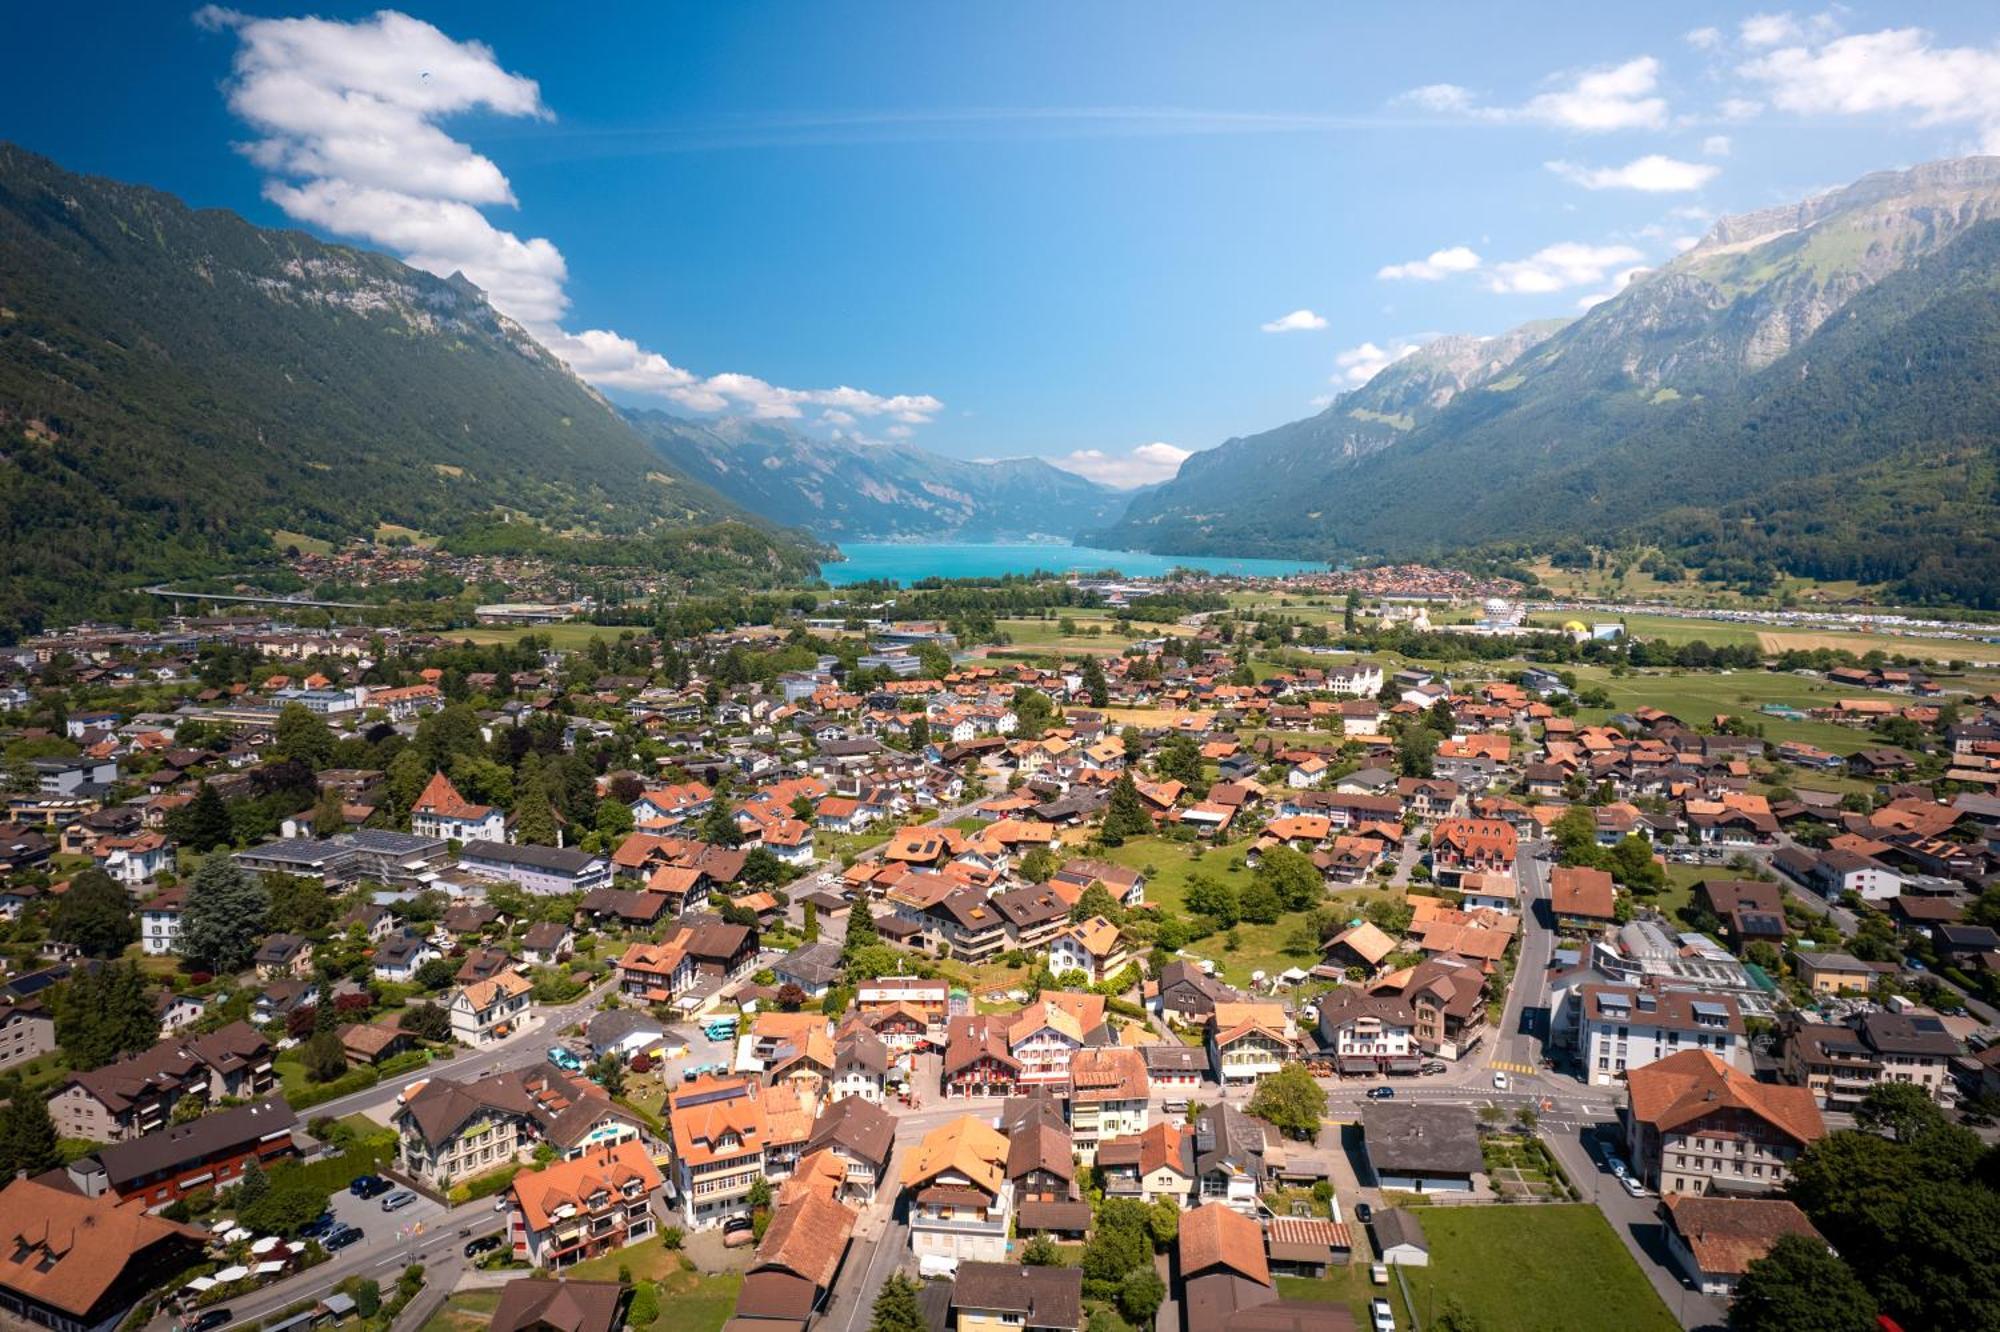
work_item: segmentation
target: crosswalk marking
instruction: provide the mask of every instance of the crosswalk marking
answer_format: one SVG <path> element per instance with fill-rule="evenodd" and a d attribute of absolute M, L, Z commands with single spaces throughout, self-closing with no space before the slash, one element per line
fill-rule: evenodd
<path fill-rule="evenodd" d="M 1491 1062 L 1490 1068 L 1526 1075 L 1536 1075 L 1540 1070 L 1533 1065 L 1496 1060 Z"/>

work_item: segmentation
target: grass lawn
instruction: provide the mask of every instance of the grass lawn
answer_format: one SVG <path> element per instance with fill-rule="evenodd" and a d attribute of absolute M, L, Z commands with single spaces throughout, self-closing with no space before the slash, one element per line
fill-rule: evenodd
<path fill-rule="evenodd" d="M 488 1326 L 498 1305 L 500 1294 L 499 1290 L 465 1290 L 454 1293 L 440 1310 L 424 1325 L 422 1332 L 478 1332 Z"/>
<path fill-rule="evenodd" d="M 319 555 L 331 555 L 335 549 L 331 542 L 304 534 L 281 529 L 273 529 L 270 535 L 273 545 L 282 550 L 288 547 L 296 547 L 301 553 Z"/>
<path fill-rule="evenodd" d="M 561 622 L 556 624 L 525 626 L 489 626 L 443 631 L 441 636 L 453 641 L 464 640 L 479 644 L 512 644 L 529 635 L 538 635 L 549 639 L 553 648 L 559 651 L 585 648 L 592 639 L 601 637 L 608 643 L 614 642 L 624 629 L 646 630 L 650 625 L 610 626 L 581 622 Z"/>
<path fill-rule="evenodd" d="M 634 1327 L 633 1332 L 718 1332 L 733 1314 L 743 1278 L 740 1273 L 705 1274 L 694 1270 L 682 1254 L 667 1250 L 657 1237 L 567 1268 L 565 1275 L 572 1280 L 618 1280 L 621 1266 L 628 1269 L 634 1280 L 652 1280 L 659 1283 L 661 1316 L 651 1329 Z"/>
<path fill-rule="evenodd" d="M 1427 1207 L 1420 1214 L 1432 1251 L 1429 1267 L 1405 1269 L 1417 1308 L 1428 1327 L 1452 1300 L 1483 1327 L 1531 1332 L 1565 1332 L 1580 1328 L 1617 1328 L 1624 1332 L 1670 1332 L 1679 1325 L 1597 1208 L 1580 1204 L 1515 1206 Z"/>
<path fill-rule="evenodd" d="M 1066 635 L 1062 632 L 1061 617 L 1044 620 L 1039 618 L 1001 619 L 996 622 L 996 628 L 1012 639 L 1012 646 L 1066 650 L 1120 651 L 1134 639 L 1122 632 L 1110 618 L 1082 613 L 1068 615 L 1078 632 Z M 1096 635 L 1087 632 L 1094 626 L 1101 630 Z"/>
<path fill-rule="evenodd" d="M 1882 742 L 1866 730 L 1819 721 L 1792 721 L 1758 712 L 1766 704 L 1785 704 L 1803 711 L 1830 704 L 1833 699 L 1867 693 L 1792 674 L 1768 671 L 1698 672 L 1649 672 L 1616 678 L 1606 668 L 1579 666 L 1574 668 L 1580 687 L 1601 686 L 1612 701 L 1611 709 L 1580 709 L 1579 720 L 1598 723 L 1612 713 L 1649 705 L 1673 713 L 1691 725 L 1708 722 L 1718 713 L 1744 717 L 1761 725 L 1768 741 L 1801 741 L 1844 755 Z M 1805 785 L 1812 785 L 1810 775 L 1800 774 Z"/>

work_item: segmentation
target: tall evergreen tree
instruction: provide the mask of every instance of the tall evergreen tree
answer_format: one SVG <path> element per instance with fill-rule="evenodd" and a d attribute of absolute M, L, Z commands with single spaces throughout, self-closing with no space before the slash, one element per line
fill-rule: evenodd
<path fill-rule="evenodd" d="M 196 792 L 193 801 L 180 812 L 177 824 L 172 830 L 176 841 L 194 851 L 203 853 L 233 843 L 233 824 L 226 804 L 219 793 L 208 783 L 202 782 Z"/>
<path fill-rule="evenodd" d="M 918 1288 L 915 1282 L 900 1272 L 895 1272 L 885 1281 L 873 1305 L 870 1332 L 926 1332 L 927 1326 L 918 1303 Z"/>
<path fill-rule="evenodd" d="M 149 1049 L 158 1038 L 159 1025 L 144 976 L 134 963 L 111 962 L 97 968 L 78 968 L 55 995 L 54 1012 L 57 1040 L 75 1068 L 88 1069 L 101 1067 L 123 1056 Z"/>
<path fill-rule="evenodd" d="M 10 1179 L 23 1170 L 32 1175 L 63 1164 L 57 1131 L 43 1096 L 23 1092 L 15 1096 L 0 1112 L 0 1175 Z"/>
<path fill-rule="evenodd" d="M 268 899 L 260 880 L 243 872 L 227 855 L 212 855 L 202 863 L 190 883 L 183 913 L 181 940 L 182 954 L 195 966 L 218 974 L 238 972 L 248 965 L 263 931 Z"/>
<path fill-rule="evenodd" d="M 1101 840 L 1108 846 L 1119 846 L 1129 837 L 1145 835 L 1153 830 L 1152 820 L 1129 772 L 1122 772 L 1113 784 L 1100 833 Z"/>

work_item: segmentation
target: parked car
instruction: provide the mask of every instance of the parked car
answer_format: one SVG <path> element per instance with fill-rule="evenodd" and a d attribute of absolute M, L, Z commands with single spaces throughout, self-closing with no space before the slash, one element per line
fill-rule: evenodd
<path fill-rule="evenodd" d="M 498 1233 L 471 1239 L 464 1247 L 464 1256 L 469 1259 L 484 1253 L 495 1251 L 503 1245 L 504 1237 Z"/>
<path fill-rule="evenodd" d="M 1634 1198 L 1649 1196 L 1649 1190 L 1635 1178 L 1628 1174 L 1620 1174 L 1619 1179 L 1621 1184 L 1627 1193 Z"/>
<path fill-rule="evenodd" d="M 1378 1262 L 1371 1265 L 1370 1270 L 1371 1282 L 1376 1285 L 1388 1285 L 1388 1268 L 1386 1264 Z"/>
<path fill-rule="evenodd" d="M 349 1189 L 352 1196 L 365 1200 L 389 1191 L 394 1186 L 387 1180 L 377 1175 L 367 1174 L 356 1177 L 350 1182 Z"/>
<path fill-rule="evenodd" d="M 337 1228 L 340 1224 L 330 1211 L 325 1211 L 301 1228 L 299 1234 L 302 1239 L 322 1238 Z"/>
<path fill-rule="evenodd" d="M 1376 1332 L 1394 1332 L 1396 1325 L 1392 1307 L 1386 1298 L 1377 1297 L 1370 1301 L 1370 1310 L 1373 1326 Z"/>
<path fill-rule="evenodd" d="M 360 1241 L 364 1236 L 363 1230 L 350 1225 L 344 1225 L 329 1233 L 322 1241 L 322 1247 L 329 1252 L 335 1252 Z"/>
<path fill-rule="evenodd" d="M 576 1054 L 561 1046 L 554 1046 L 548 1052 L 547 1058 L 549 1062 L 565 1072 L 579 1072 L 584 1066 L 582 1061 Z"/>
<path fill-rule="evenodd" d="M 186 1332 L 207 1332 L 230 1322 L 233 1318 L 233 1312 L 226 1308 L 214 1308 L 199 1312 L 191 1317 L 185 1325 Z"/>
<path fill-rule="evenodd" d="M 1366 1094 L 1367 1099 L 1389 1099 L 1395 1097 L 1395 1090 L 1387 1086 L 1377 1086 L 1369 1090 Z"/>
<path fill-rule="evenodd" d="M 1365 1202 L 1357 1202 L 1354 1210 L 1355 1218 L 1360 1224 L 1367 1225 L 1372 1222 L 1372 1206 Z"/>
<path fill-rule="evenodd" d="M 414 1191 L 406 1189 L 399 1189 L 389 1194 L 383 1198 L 380 1205 L 382 1210 L 386 1212 L 396 1211 L 417 1201 L 417 1195 Z"/>
<path fill-rule="evenodd" d="M 722 1227 L 723 1233 L 723 1241 L 726 1247 L 737 1247 L 753 1243 L 755 1239 L 754 1225 L 751 1219 L 746 1217 L 732 1217 L 725 1220 Z"/>
<path fill-rule="evenodd" d="M 1620 1157 L 1614 1153 L 1606 1155 L 1606 1164 L 1610 1172 L 1621 1179 L 1627 1177 L 1629 1170 L 1627 1163 Z"/>
<path fill-rule="evenodd" d="M 1425 1075 L 1435 1075 L 1442 1074 L 1448 1071 L 1448 1065 L 1442 1060 L 1426 1061 L 1420 1068 L 1420 1074 Z"/>

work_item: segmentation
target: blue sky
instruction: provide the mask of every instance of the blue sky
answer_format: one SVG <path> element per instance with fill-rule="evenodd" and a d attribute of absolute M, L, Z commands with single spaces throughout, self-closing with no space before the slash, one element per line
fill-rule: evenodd
<path fill-rule="evenodd" d="M 1858 4 L 1832 11 L 1587 5 L 757 4 L 606 6 L 474 4 L 221 11 L 137 4 L 5 7 L 0 46 L 15 55 L 0 86 L 0 134 L 82 170 L 143 182 L 268 225 L 297 225 L 481 279 L 499 303 L 615 397 L 681 410 L 782 415 L 817 433 L 910 441 L 964 457 L 1043 455 L 1117 483 L 1156 478 L 1189 450 L 1305 415 L 1399 351 L 1439 331 L 1486 333 L 1579 308 L 1704 231 L 1711 216 L 1785 202 L 1873 171 L 2000 145 L 2000 22 L 1986 5 L 1908 7 Z"/>

